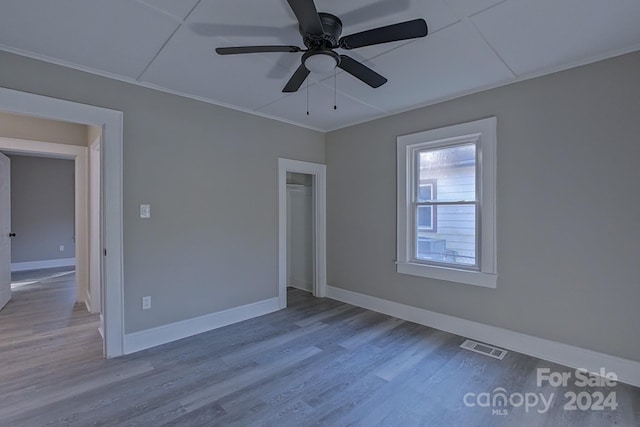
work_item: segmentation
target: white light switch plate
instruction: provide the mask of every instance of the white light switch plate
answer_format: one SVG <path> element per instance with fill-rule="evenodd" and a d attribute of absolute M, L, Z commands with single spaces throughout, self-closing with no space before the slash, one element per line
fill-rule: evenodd
<path fill-rule="evenodd" d="M 140 207 L 140 218 L 150 218 L 150 205 L 148 204 L 141 204 Z"/>
<path fill-rule="evenodd" d="M 142 298 L 142 309 L 145 310 L 150 309 L 151 307 L 151 298 L 150 296 L 146 296 Z"/>

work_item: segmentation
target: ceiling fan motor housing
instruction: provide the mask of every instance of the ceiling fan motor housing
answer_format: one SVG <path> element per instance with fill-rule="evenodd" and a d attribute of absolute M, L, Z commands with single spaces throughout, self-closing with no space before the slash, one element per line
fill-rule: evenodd
<path fill-rule="evenodd" d="M 336 16 L 328 13 L 322 13 L 318 13 L 323 29 L 323 34 L 319 35 L 306 34 L 300 26 L 299 31 L 303 38 L 305 46 L 310 49 L 330 49 L 338 46 L 338 41 L 342 32 L 342 21 Z"/>

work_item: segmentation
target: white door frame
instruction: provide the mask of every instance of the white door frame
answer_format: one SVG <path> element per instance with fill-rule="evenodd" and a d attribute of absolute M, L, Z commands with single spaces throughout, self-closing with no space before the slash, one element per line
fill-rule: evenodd
<path fill-rule="evenodd" d="M 314 256 L 313 295 L 322 298 L 326 296 L 326 165 L 288 159 L 278 158 L 278 215 L 279 219 L 278 234 L 279 248 L 278 253 L 279 257 L 278 270 L 278 289 L 279 305 L 281 309 L 287 307 L 287 195 L 286 178 L 287 172 L 302 173 L 312 175 L 313 187 L 313 192 L 312 196 L 314 216 Z"/>
<path fill-rule="evenodd" d="M 12 298 L 11 279 L 11 240 L 12 236 L 11 225 L 11 159 L 0 151 L 0 259 L 0 311 L 6 306 Z"/>
<path fill-rule="evenodd" d="M 103 217 L 104 225 L 103 246 L 106 253 L 103 264 L 104 280 L 102 293 L 104 325 L 104 355 L 109 358 L 123 355 L 124 320 L 123 315 L 123 243 L 122 220 L 122 157 L 123 135 L 123 112 L 9 89 L 0 87 L 0 110 L 12 113 L 95 126 L 102 128 L 103 160 Z M 80 252 L 76 246 L 76 256 L 86 256 L 87 251 Z M 86 176 L 86 165 L 82 176 Z"/>
<path fill-rule="evenodd" d="M 89 267 L 88 286 L 90 298 L 90 312 L 102 314 L 102 305 L 101 301 L 102 291 L 101 287 L 102 277 L 102 250 L 101 239 L 102 210 L 101 201 L 102 190 L 100 179 L 102 173 L 101 160 L 101 135 L 98 135 L 93 141 L 89 141 L 88 148 L 88 229 L 89 236 L 88 239 L 88 263 Z M 103 328 L 102 322 L 103 318 L 101 315 L 101 328 Z"/>

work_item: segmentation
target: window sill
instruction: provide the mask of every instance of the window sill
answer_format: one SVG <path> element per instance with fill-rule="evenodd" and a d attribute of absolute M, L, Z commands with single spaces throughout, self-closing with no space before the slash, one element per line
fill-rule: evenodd
<path fill-rule="evenodd" d="M 399 273 L 417 276 L 437 279 L 454 282 L 491 288 L 496 288 L 497 274 L 457 269 L 437 266 L 433 266 L 414 263 L 397 263 L 397 272 Z"/>

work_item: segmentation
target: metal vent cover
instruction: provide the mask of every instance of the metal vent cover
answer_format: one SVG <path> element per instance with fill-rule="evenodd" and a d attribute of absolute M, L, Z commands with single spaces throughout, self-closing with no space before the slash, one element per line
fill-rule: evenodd
<path fill-rule="evenodd" d="M 467 339 L 459 346 L 462 348 L 478 353 L 492 357 L 501 360 L 506 356 L 507 352 L 506 350 L 498 348 L 497 347 L 482 343 Z"/>

